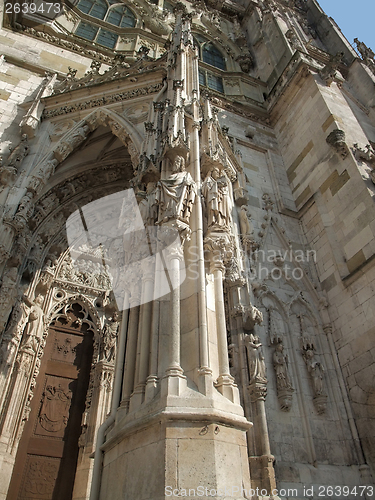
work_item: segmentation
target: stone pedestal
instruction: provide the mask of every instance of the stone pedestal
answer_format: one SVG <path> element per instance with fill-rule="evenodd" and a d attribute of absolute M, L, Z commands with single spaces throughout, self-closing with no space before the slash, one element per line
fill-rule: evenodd
<path fill-rule="evenodd" d="M 170 498 L 178 498 L 177 494 L 194 499 L 202 498 L 217 499 L 221 498 L 240 500 L 251 497 L 243 491 L 250 492 L 251 488 L 245 431 L 253 425 L 243 417 L 241 407 L 230 402 L 215 390 L 214 398 L 208 398 L 188 388 L 181 397 L 169 396 L 126 416 L 110 432 L 103 447 L 104 455 L 100 500 L 152 500 L 166 500 Z"/>

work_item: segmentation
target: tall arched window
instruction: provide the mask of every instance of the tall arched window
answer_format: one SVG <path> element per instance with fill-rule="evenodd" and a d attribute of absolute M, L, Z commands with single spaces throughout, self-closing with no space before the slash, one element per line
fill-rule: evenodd
<path fill-rule="evenodd" d="M 136 18 L 132 11 L 125 5 L 119 4 L 118 0 L 79 0 L 76 7 L 83 12 L 97 19 L 103 20 L 108 23 L 121 28 L 130 28 L 136 26 Z M 112 49 L 116 46 L 119 35 L 109 30 L 87 22 L 81 21 L 76 30 L 75 34 L 87 40 L 95 42 L 105 47 Z"/>
<path fill-rule="evenodd" d="M 209 40 L 200 34 L 195 34 L 193 37 L 195 46 L 198 47 L 200 59 L 204 62 L 221 70 L 226 70 L 226 65 L 224 57 L 218 48 Z M 224 93 L 223 79 L 220 75 L 207 70 L 206 68 L 200 67 L 199 72 L 199 83 L 207 87 L 222 93 Z"/>
<path fill-rule="evenodd" d="M 103 0 L 80 0 L 76 7 L 84 13 L 96 18 L 103 20 L 107 12 L 108 8 L 108 4 Z"/>
<path fill-rule="evenodd" d="M 116 0 L 78 0 L 77 8 L 82 12 L 98 19 L 104 20 L 109 23 L 121 27 L 134 27 L 136 23 L 136 17 L 130 9 Z"/>
<path fill-rule="evenodd" d="M 125 6 L 117 6 L 111 8 L 106 18 L 107 22 L 120 27 L 134 27 L 136 23 L 136 19 L 133 13 Z"/>
<path fill-rule="evenodd" d="M 202 48 L 202 57 L 203 61 L 207 63 L 220 69 L 225 70 L 226 68 L 224 57 L 221 53 L 213 44 L 209 42 L 204 44 Z"/>
<path fill-rule="evenodd" d="M 199 34 L 196 34 L 193 36 L 195 45 L 198 47 L 200 59 L 206 63 L 218 68 L 222 70 L 226 70 L 226 65 L 224 56 L 221 52 L 213 43 L 203 36 Z"/>

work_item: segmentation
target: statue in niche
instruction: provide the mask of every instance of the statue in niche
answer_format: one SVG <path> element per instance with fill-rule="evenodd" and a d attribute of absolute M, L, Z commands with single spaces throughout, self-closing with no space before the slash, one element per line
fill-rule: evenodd
<path fill-rule="evenodd" d="M 231 215 L 232 205 L 229 193 L 228 183 L 225 175 L 221 175 L 219 168 L 213 167 L 209 172 L 202 185 L 202 193 L 205 199 L 208 223 L 208 228 L 216 227 L 219 229 L 224 229 L 229 230 L 231 219 Z"/>
<path fill-rule="evenodd" d="M 51 283 L 56 270 L 56 267 L 58 262 L 55 256 L 53 255 L 49 255 L 46 259 L 46 260 L 40 274 L 40 280 L 39 280 L 42 285 L 47 286 Z"/>
<path fill-rule="evenodd" d="M 288 355 L 283 353 L 284 348 L 282 342 L 279 342 L 276 346 L 273 356 L 273 365 L 275 369 L 276 376 L 277 388 L 279 390 L 285 389 L 289 389 L 294 390 L 289 376 L 288 369 Z"/>
<path fill-rule="evenodd" d="M 89 126 L 87 124 L 83 124 L 85 125 L 78 127 L 78 129 L 74 131 L 72 135 L 68 138 L 68 140 L 70 144 L 73 149 L 77 146 L 84 140 L 86 139 L 88 134 L 89 134 L 90 130 Z"/>
<path fill-rule="evenodd" d="M 320 396 L 324 394 L 324 386 L 323 381 L 324 367 L 320 362 L 315 359 L 315 354 L 313 348 L 309 346 L 306 348 L 304 348 L 303 357 L 305 362 L 313 384 L 314 397 Z"/>
<path fill-rule="evenodd" d="M 18 209 L 16 213 L 15 218 L 20 217 L 24 218 L 26 221 L 32 212 L 31 207 L 33 196 L 32 192 L 28 191 L 27 191 L 23 197 L 22 197 L 18 207 Z"/>
<path fill-rule="evenodd" d="M 21 138 L 21 142 L 12 151 L 11 149 L 11 154 L 9 156 L 7 161 L 7 165 L 16 168 L 18 171 L 18 169 L 22 162 L 24 158 L 28 155 L 29 151 L 28 138 L 27 134 L 23 134 Z"/>
<path fill-rule="evenodd" d="M 146 189 L 146 195 L 142 199 L 139 204 L 139 208 L 143 222 L 144 222 L 145 226 L 152 226 L 155 222 L 157 218 L 157 203 L 156 182 L 148 182 Z"/>
<path fill-rule="evenodd" d="M 108 362 L 112 362 L 115 358 L 116 347 L 119 327 L 120 322 L 118 313 L 115 311 L 111 319 L 108 320 L 107 319 L 103 329 L 102 346 L 101 358 Z"/>
<path fill-rule="evenodd" d="M 256 382 L 266 384 L 267 382 L 265 361 L 262 349 L 262 345 L 258 336 L 251 334 L 246 336 L 246 350 L 249 372 L 250 384 Z"/>
<path fill-rule="evenodd" d="M 185 161 L 182 156 L 177 155 L 173 162 L 172 173 L 166 179 L 158 181 L 158 188 L 156 196 L 156 200 L 159 206 L 159 213 L 158 224 L 172 219 L 177 219 L 188 224 L 196 193 L 196 188 L 195 183 L 190 174 L 185 169 Z"/>
<path fill-rule="evenodd" d="M 285 411 L 289 411 L 291 407 L 292 403 L 292 394 L 294 391 L 290 378 L 288 370 L 288 356 L 283 352 L 284 348 L 281 340 L 276 345 L 275 350 L 273 356 L 273 365 L 275 370 L 276 378 L 277 395 L 281 410 Z"/>
<path fill-rule="evenodd" d="M 0 329 L 2 329 L 6 321 L 11 310 L 11 306 L 16 294 L 16 285 L 18 274 L 18 268 L 14 266 L 9 268 L 5 270 L 2 280 L 2 286 L 0 292 Z"/>
<path fill-rule="evenodd" d="M 28 321 L 25 328 L 23 335 L 23 340 L 22 347 L 29 348 L 35 352 L 37 352 L 41 339 L 43 335 L 44 325 L 44 314 L 42 308 L 44 297 L 43 295 L 38 295 L 34 302 L 24 295 L 24 300 L 26 304 L 30 307 L 30 312 L 28 317 Z"/>
<path fill-rule="evenodd" d="M 17 301 L 13 309 L 6 329 L 4 334 L 1 352 L 1 361 L 10 366 L 14 358 L 15 353 L 17 349 L 18 343 L 22 336 L 23 331 L 29 318 L 30 310 L 23 297 L 18 297 Z"/>
<path fill-rule="evenodd" d="M 248 211 L 248 207 L 246 205 L 242 205 L 241 208 L 239 215 L 241 236 L 252 236 L 254 232 L 254 228 L 252 223 L 251 220 L 251 215 Z"/>

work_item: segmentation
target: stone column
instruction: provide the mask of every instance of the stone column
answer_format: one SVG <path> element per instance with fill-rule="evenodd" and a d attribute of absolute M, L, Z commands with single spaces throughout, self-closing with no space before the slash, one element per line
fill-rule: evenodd
<path fill-rule="evenodd" d="M 198 195 L 196 199 L 194 215 L 193 240 L 197 247 L 198 251 L 197 263 L 199 276 L 197 280 L 198 294 L 198 309 L 199 331 L 200 365 L 198 382 L 200 391 L 205 395 L 211 394 L 213 389 L 212 376 L 212 371 L 209 360 L 207 317 L 204 250 L 203 237 L 203 215 L 201 195 L 201 180 L 199 131 L 200 127 L 199 118 L 199 108 L 198 104 L 199 94 L 199 82 L 194 82 L 197 86 L 196 94 L 193 106 L 195 120 L 192 124 L 190 132 L 191 142 L 191 162 L 193 166 L 193 176 L 197 184 Z M 196 75 L 198 75 L 198 58 L 194 59 L 194 66 L 196 66 Z"/>
<path fill-rule="evenodd" d="M 217 344 L 219 364 L 219 375 L 215 384 L 220 393 L 234 403 L 239 404 L 239 394 L 238 389 L 234 382 L 233 378 L 230 374 L 227 335 L 224 300 L 223 281 L 225 269 L 224 260 L 229 249 L 230 254 L 230 247 L 229 238 L 224 236 L 218 237 L 210 237 L 206 238 L 205 243 L 206 250 L 210 251 L 211 272 L 214 276 L 215 302 Z"/>
<path fill-rule="evenodd" d="M 138 334 L 139 354 L 137 357 L 135 388 L 131 400 L 131 410 L 135 409 L 143 404 L 147 377 L 149 373 L 149 349 L 152 314 L 152 302 L 154 290 L 155 270 L 154 262 L 150 261 L 145 264 L 142 278 L 141 309 Z"/>
<path fill-rule="evenodd" d="M 147 378 L 146 382 L 145 397 L 145 401 L 151 400 L 156 394 L 157 387 L 158 383 L 158 378 L 157 374 L 158 370 L 158 347 L 159 337 L 158 333 L 159 323 L 159 314 L 160 302 L 157 300 L 152 303 L 152 321 L 151 328 L 150 351 L 150 374 Z"/>
<path fill-rule="evenodd" d="M 179 396 L 186 387 L 186 378 L 180 365 L 180 275 L 180 262 L 183 261 L 183 251 L 182 246 L 168 249 L 168 269 L 170 280 L 172 287 L 170 294 L 170 324 L 167 356 L 168 358 L 166 373 L 162 383 L 162 395 L 166 396 L 169 395 Z"/>
<path fill-rule="evenodd" d="M 134 384 L 136 357 L 139 317 L 140 309 L 139 305 L 140 296 L 137 290 L 136 290 L 131 293 L 129 304 L 130 305 L 128 329 L 126 352 L 124 372 L 123 380 L 122 399 L 120 407 L 124 409 L 126 414 L 129 410 L 129 404 L 131 395 L 134 389 Z"/>
<path fill-rule="evenodd" d="M 262 346 L 257 336 L 251 334 L 245 336 L 245 345 L 247 356 L 247 362 L 249 370 L 249 381 L 248 390 L 253 408 L 254 418 L 257 431 L 256 442 L 257 448 L 257 456 L 250 457 L 250 465 L 252 476 L 252 480 L 261 488 L 271 491 L 276 488 L 275 475 L 273 465 L 275 457 L 271 454 L 265 406 L 265 401 L 267 393 L 267 386 L 266 369 L 262 350 Z"/>

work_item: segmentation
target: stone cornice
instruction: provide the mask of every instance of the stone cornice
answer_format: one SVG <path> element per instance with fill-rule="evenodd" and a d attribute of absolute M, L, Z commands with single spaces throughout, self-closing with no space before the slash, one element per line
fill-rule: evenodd
<path fill-rule="evenodd" d="M 147 95 L 156 93 L 161 90 L 163 83 L 157 83 L 144 87 L 138 87 L 128 91 L 119 91 L 115 93 L 111 93 L 106 95 L 101 94 L 89 99 L 83 100 L 78 100 L 72 104 L 49 108 L 44 110 L 43 118 L 46 119 L 97 107 L 116 103 Z M 64 94 L 64 100 L 66 100 L 68 94 Z"/>

